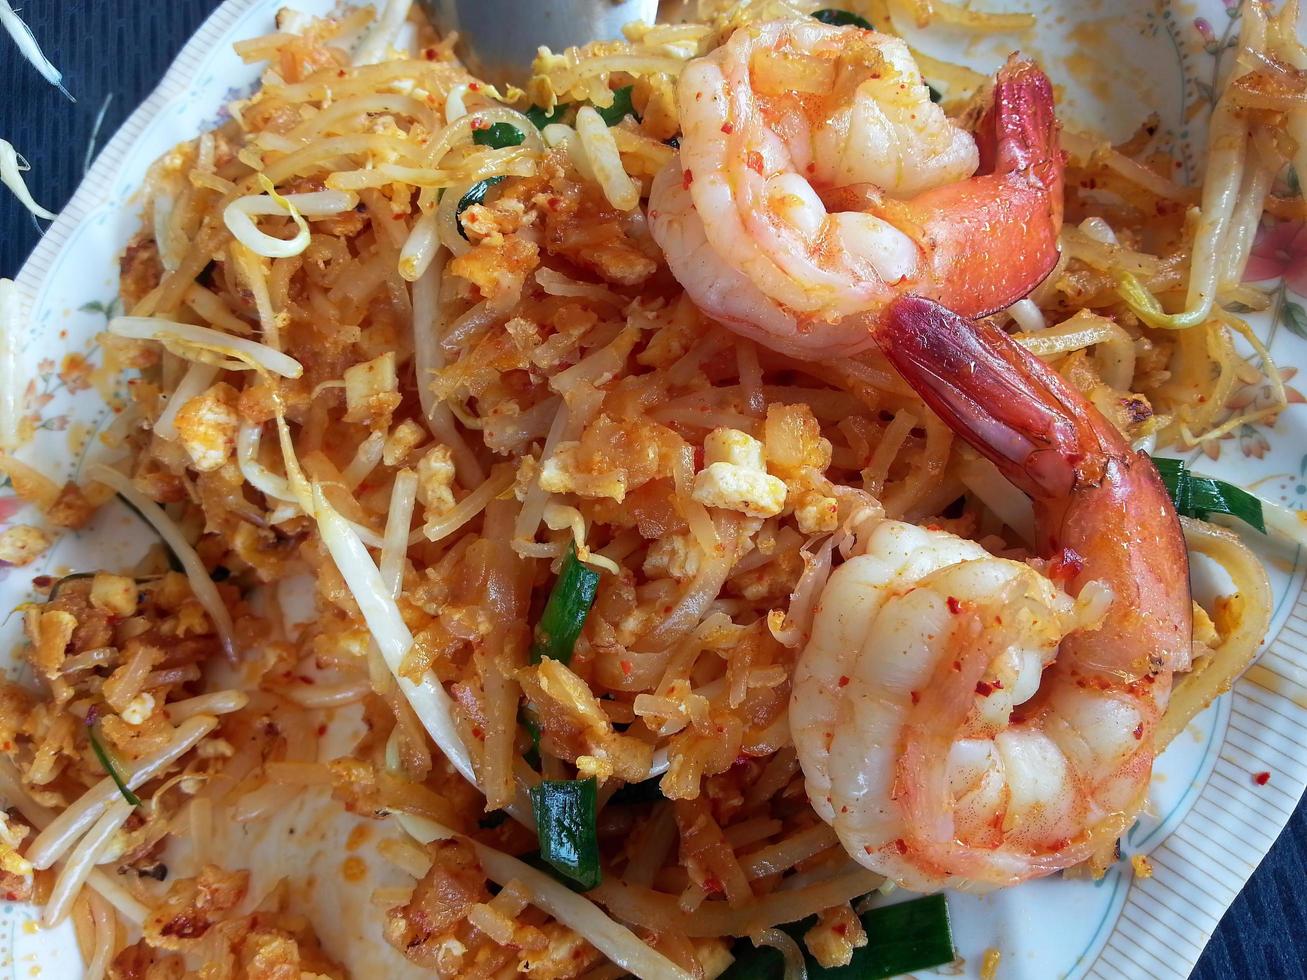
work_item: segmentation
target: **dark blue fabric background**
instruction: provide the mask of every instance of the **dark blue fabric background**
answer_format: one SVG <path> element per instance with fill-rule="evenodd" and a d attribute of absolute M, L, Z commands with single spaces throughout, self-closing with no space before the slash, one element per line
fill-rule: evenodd
<path fill-rule="evenodd" d="M 25 0 L 21 12 L 49 56 L 63 71 L 66 85 L 79 101 L 73 106 L 22 60 L 6 37 L 0 34 L 0 136 L 14 144 L 34 165 L 27 182 L 37 200 L 53 212 L 61 209 L 81 179 L 83 160 L 95 116 L 107 94 L 113 97 L 100 133 L 99 146 L 109 139 L 130 112 L 148 95 L 178 51 L 216 4 L 215 0 Z M 1194 978 L 1307 978 L 1307 805 L 1300 805 L 1293 821 L 1226 916 L 1193 974 Z M 7 192 L 0 191 L 0 276 L 13 277 L 39 236 L 32 220 Z"/>

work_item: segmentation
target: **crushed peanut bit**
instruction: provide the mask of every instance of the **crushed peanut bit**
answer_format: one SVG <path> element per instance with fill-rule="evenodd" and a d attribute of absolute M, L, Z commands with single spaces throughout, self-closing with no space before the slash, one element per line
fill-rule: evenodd
<path fill-rule="evenodd" d="M 1150 861 L 1142 854 L 1135 854 L 1131 856 L 1130 861 L 1135 877 L 1143 879 L 1152 877 L 1153 873 L 1153 868 Z"/>
<path fill-rule="evenodd" d="M 18 566 L 23 566 L 31 563 L 51 545 L 52 539 L 48 533 L 38 528 L 27 525 L 16 525 L 0 533 L 0 562 Z"/>

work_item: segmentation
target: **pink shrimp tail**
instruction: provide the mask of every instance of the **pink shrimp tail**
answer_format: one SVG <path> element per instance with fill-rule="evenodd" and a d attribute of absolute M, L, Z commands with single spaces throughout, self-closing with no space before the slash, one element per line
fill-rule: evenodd
<path fill-rule="evenodd" d="M 1064 165 L 1052 86 L 1046 75 L 1033 63 L 1012 57 L 996 76 L 991 102 L 974 131 L 980 155 L 980 170 L 973 178 L 923 193 L 906 204 L 917 217 L 927 243 L 931 272 L 921 280 L 931 284 L 930 296 L 968 316 L 983 316 L 1011 305 L 1034 289 L 1054 269 L 1059 257 L 1059 237 L 1062 224 Z"/>
<path fill-rule="evenodd" d="M 1050 189 L 1058 191 L 1055 202 L 1059 222 L 1061 214 L 1062 155 L 1057 147 L 1059 127 L 1056 116 L 1054 96 L 1051 81 L 1033 62 L 1019 60 L 1014 55 L 996 75 L 991 104 L 974 130 L 980 157 L 979 174 L 1010 173 L 1028 171 Z"/>

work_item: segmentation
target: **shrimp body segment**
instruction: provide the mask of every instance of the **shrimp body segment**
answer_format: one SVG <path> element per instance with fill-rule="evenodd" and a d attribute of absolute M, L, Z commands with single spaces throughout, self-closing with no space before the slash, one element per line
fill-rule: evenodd
<path fill-rule="evenodd" d="M 799 357 L 822 357 L 868 349 L 888 303 L 906 292 L 929 296 L 972 316 L 1009 306 L 1040 282 L 1058 260 L 1062 169 L 1050 83 L 1032 63 L 1011 60 L 1000 72 L 974 134 L 959 127 L 934 103 L 904 42 L 884 34 L 795 18 L 742 27 L 721 47 L 687 66 L 677 87 L 683 132 L 678 156 L 656 177 L 650 199 L 651 229 L 677 279 L 703 311 L 762 343 Z"/>
<path fill-rule="evenodd" d="M 1172 671 L 1188 666 L 1191 635 L 1187 558 L 1177 517 L 1150 461 L 1133 453 L 1118 432 L 1061 379 L 999 330 L 971 323 L 925 300 L 910 298 L 891 304 L 878 343 L 902 374 L 959 435 L 971 442 L 1034 500 L 1045 556 L 1027 563 L 990 555 L 978 544 L 938 530 L 884 521 L 868 535 L 863 550 L 834 571 L 821 597 L 812 633 L 796 669 L 790 720 L 811 800 L 855 859 L 915 890 L 955 887 L 985 890 L 1052 873 L 1103 853 L 1127 829 L 1144 801 L 1154 757 L 1153 733 L 1169 699 Z"/>

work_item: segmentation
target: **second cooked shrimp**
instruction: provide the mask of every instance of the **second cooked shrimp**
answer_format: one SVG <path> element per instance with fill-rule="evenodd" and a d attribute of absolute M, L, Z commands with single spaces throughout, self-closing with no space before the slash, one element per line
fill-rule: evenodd
<path fill-rule="evenodd" d="M 865 350 L 888 302 L 905 293 L 930 296 L 967 315 L 981 315 L 1012 304 L 1040 282 L 1057 261 L 1062 201 L 1062 168 L 1050 82 L 1032 63 L 1013 60 L 1000 70 L 974 134 L 959 127 L 934 103 L 904 42 L 889 35 L 797 18 L 741 27 L 723 46 L 686 67 L 677 89 L 683 131 L 678 156 L 656 177 L 650 199 L 651 229 L 678 281 L 704 312 L 763 343 L 796 356 L 821 357 Z"/>
<path fill-rule="evenodd" d="M 1168 700 L 1173 672 L 1189 667 L 1192 628 L 1186 549 L 1177 516 L 1152 462 L 1131 449 L 1117 430 L 1057 375 L 995 327 L 970 322 L 927 300 L 906 297 L 891 304 L 877 340 L 891 362 L 936 412 L 1034 501 L 1043 558 L 1032 564 L 990 555 L 977 544 L 938 530 L 885 521 L 871 531 L 863 552 L 835 570 L 822 594 L 812 634 L 796 669 L 790 718 L 811 800 L 855 859 L 913 889 L 996 887 L 1055 872 L 1103 852 L 1129 827 L 1144 801 L 1154 756 L 1154 731 Z"/>

